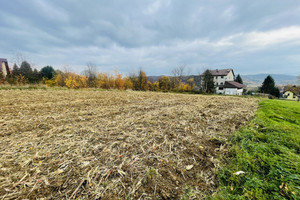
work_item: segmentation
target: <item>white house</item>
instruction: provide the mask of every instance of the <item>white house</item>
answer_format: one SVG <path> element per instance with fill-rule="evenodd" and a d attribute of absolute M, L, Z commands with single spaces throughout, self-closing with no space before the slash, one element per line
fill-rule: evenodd
<path fill-rule="evenodd" d="M 242 95 L 243 93 L 243 88 L 245 87 L 244 85 L 234 81 L 225 81 L 225 83 L 223 87 L 218 85 L 218 90 L 220 92 L 216 94 L 234 95 Z M 223 88 L 223 92 L 222 89 L 222 87 Z"/>
<path fill-rule="evenodd" d="M 217 69 L 215 70 L 209 70 L 213 77 L 214 82 L 216 87 L 216 92 L 217 94 L 236 95 L 242 95 L 243 91 L 244 85 L 234 81 L 235 77 L 233 70 L 234 69 Z"/>
<path fill-rule="evenodd" d="M 283 95 L 283 98 L 287 98 L 286 99 L 298 101 L 299 99 L 299 97 L 294 93 L 290 91 L 286 91 Z"/>
<path fill-rule="evenodd" d="M 10 73 L 7 60 L 8 59 L 0 58 L 0 73 L 1 71 L 4 77 L 5 77 Z"/>

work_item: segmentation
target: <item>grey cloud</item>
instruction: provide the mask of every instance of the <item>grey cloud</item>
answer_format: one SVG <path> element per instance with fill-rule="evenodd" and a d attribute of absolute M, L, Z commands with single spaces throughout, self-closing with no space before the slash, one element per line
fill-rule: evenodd
<path fill-rule="evenodd" d="M 300 28 L 300 5 L 295 1 L 290 0 L 284 1 L 232 1 L 228 0 L 206 1 L 191 0 L 187 1 L 172 0 L 164 1 L 155 0 L 141 1 L 137 0 L 125 1 L 103 1 L 56 0 L 50 1 L 42 0 L 14 1 L 4 0 L 0 9 L 0 37 L 5 39 L 0 41 L 0 52 L 4 52 L 0 57 L 6 55 L 12 57 L 15 52 L 21 52 L 29 57 L 41 66 L 48 64 L 57 67 L 66 64 L 73 66 L 75 71 L 79 71 L 90 61 L 98 65 L 101 70 L 111 70 L 115 65 L 123 72 L 128 72 L 142 66 L 148 74 L 169 74 L 173 68 L 181 64 L 187 64 L 195 74 L 202 67 L 218 68 L 223 67 L 234 67 L 239 73 L 258 73 L 262 71 L 289 73 L 299 73 L 299 61 L 296 57 L 299 51 L 299 37 L 295 36 Z M 287 64 L 284 70 L 280 69 Z"/>

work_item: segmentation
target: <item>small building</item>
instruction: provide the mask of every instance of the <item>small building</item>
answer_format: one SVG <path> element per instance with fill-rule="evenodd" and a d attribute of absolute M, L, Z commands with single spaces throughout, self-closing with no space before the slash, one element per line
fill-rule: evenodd
<path fill-rule="evenodd" d="M 298 101 L 299 99 L 299 97 L 294 93 L 290 91 L 286 91 L 283 95 L 283 99 L 284 98 L 291 100 L 295 100 Z"/>
<path fill-rule="evenodd" d="M 0 73 L 2 72 L 3 77 L 4 75 L 4 79 L 9 73 L 10 75 L 10 72 L 7 60 L 8 59 L 0 58 Z"/>
<path fill-rule="evenodd" d="M 225 82 L 224 86 L 219 86 L 218 88 L 218 92 L 220 92 L 216 94 L 234 95 L 242 95 L 243 93 L 243 91 L 244 85 L 234 81 L 225 81 Z"/>
<path fill-rule="evenodd" d="M 246 86 L 244 85 L 234 81 L 235 77 L 235 75 L 233 69 L 217 69 L 215 70 L 209 70 L 211 74 L 212 74 L 216 89 L 216 94 L 235 95 L 242 95 L 243 93 L 243 88 Z"/>

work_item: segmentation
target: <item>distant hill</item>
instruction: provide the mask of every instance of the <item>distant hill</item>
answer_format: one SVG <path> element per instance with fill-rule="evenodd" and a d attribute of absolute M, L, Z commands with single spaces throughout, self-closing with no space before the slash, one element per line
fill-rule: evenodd
<path fill-rule="evenodd" d="M 148 80 L 153 82 L 158 81 L 160 77 L 162 77 L 162 75 L 160 76 L 147 76 L 147 78 Z"/>
<path fill-rule="evenodd" d="M 264 80 L 268 75 L 271 75 L 275 81 L 275 84 L 278 85 L 285 85 L 289 84 L 296 85 L 297 83 L 297 76 L 288 75 L 280 74 L 255 74 L 253 75 L 241 75 L 242 78 L 245 85 L 250 86 L 260 86 Z"/>

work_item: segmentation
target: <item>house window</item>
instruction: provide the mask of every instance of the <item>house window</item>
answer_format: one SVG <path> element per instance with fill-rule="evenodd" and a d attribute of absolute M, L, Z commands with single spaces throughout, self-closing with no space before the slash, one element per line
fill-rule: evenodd
<path fill-rule="evenodd" d="M 219 87 L 219 90 L 223 90 L 223 87 Z"/>
<path fill-rule="evenodd" d="M 222 80 L 224 77 L 225 76 L 221 76 Z"/>
<path fill-rule="evenodd" d="M 223 82 L 221 82 L 220 85 L 223 85 Z"/>

